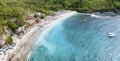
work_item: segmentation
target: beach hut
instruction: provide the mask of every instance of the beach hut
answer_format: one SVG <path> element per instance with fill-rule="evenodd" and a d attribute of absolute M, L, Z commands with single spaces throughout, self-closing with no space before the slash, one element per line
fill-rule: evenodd
<path fill-rule="evenodd" d="M 36 18 L 35 21 L 37 23 L 41 22 L 41 19 L 40 18 Z"/>
<path fill-rule="evenodd" d="M 19 36 L 23 34 L 24 34 L 24 32 L 22 28 L 23 27 L 19 27 L 16 31 L 17 36 Z"/>
<path fill-rule="evenodd" d="M 29 14 L 26 16 L 26 20 L 34 19 L 33 15 Z"/>

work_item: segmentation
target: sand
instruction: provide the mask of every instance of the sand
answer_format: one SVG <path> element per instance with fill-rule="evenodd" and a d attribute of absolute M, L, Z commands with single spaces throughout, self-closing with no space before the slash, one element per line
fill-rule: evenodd
<path fill-rule="evenodd" d="M 57 15 L 53 17 L 49 20 L 45 20 L 45 22 L 43 22 L 40 24 L 38 24 L 32 27 L 32 29 L 23 36 L 22 39 L 20 39 L 16 46 L 14 47 L 16 47 L 12 53 L 10 54 L 9 55 L 5 61 L 27 61 L 30 56 L 31 52 L 31 51 L 33 48 L 36 41 L 38 37 L 42 36 L 42 35 L 47 33 L 48 30 L 49 32 L 50 28 L 51 30 L 53 26 L 54 26 L 61 21 L 63 20 L 61 19 L 64 19 L 70 16 L 73 16 L 71 15 L 78 13 L 75 11 L 66 11 L 65 13 L 58 15 Z"/>

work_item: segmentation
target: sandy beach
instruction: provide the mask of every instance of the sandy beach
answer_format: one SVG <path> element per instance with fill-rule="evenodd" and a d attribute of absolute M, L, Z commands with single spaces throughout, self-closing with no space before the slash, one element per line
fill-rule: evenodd
<path fill-rule="evenodd" d="M 66 12 L 59 15 L 53 16 L 50 20 L 46 20 L 43 22 L 39 24 L 37 24 L 31 28 L 31 30 L 26 33 L 22 38 L 23 39 L 18 40 L 18 41 L 14 49 L 16 49 L 10 54 L 9 55 L 6 60 L 7 61 L 27 61 L 27 60 L 29 57 L 31 53 L 32 48 L 33 49 L 35 42 L 37 39 L 39 37 L 46 33 L 48 32 L 46 31 L 48 31 L 54 26 L 58 23 L 59 23 L 61 19 L 61 22 L 63 18 L 64 19 L 73 15 L 77 13 L 76 11 L 66 11 Z"/>

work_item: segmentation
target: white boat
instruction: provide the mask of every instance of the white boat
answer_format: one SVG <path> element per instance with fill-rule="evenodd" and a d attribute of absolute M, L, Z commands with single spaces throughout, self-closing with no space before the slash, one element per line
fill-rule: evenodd
<path fill-rule="evenodd" d="M 115 33 L 111 32 L 109 32 L 108 35 L 110 37 L 115 37 Z"/>

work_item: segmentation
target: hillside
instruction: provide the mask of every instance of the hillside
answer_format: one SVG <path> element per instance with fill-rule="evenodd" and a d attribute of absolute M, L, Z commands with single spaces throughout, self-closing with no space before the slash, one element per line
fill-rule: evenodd
<path fill-rule="evenodd" d="M 112 11 L 119 10 L 120 8 L 120 0 L 0 0 L 0 22 L 1 20 L 0 25 L 0 31 L 3 31 L 3 26 L 8 26 L 13 30 L 11 31 L 15 32 L 17 28 L 25 24 L 26 23 L 22 20 L 24 19 L 26 14 L 34 13 L 39 12 L 45 13 L 47 15 L 52 14 L 56 11 L 61 10 L 75 10 L 81 12 L 87 12 L 102 11 Z M 15 19 L 14 20 L 14 21 L 11 20 Z"/>

